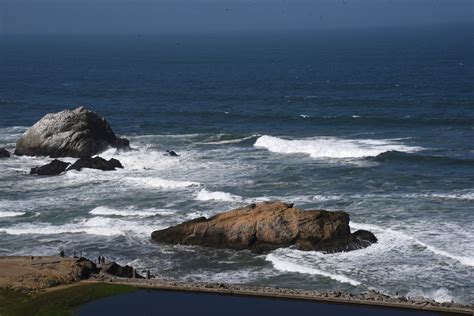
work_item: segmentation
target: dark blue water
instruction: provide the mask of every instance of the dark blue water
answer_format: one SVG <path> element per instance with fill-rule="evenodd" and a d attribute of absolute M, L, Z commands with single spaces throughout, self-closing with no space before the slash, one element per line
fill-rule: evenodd
<path fill-rule="evenodd" d="M 236 315 L 272 315 L 276 316 L 292 314 L 317 315 L 338 315 L 367 316 L 383 314 L 389 316 L 427 316 L 444 315 L 440 313 L 432 312 L 373 307 L 354 305 L 348 305 L 292 300 L 261 298 L 238 296 L 217 295 L 207 294 L 154 291 L 141 290 L 133 293 L 115 296 L 91 302 L 80 307 L 75 316 L 112 315 L 123 316 L 134 315 L 146 316 L 159 315 L 195 315 L 218 316 L 223 314 L 231 316 Z"/>
<path fill-rule="evenodd" d="M 474 144 L 474 49 L 472 24 L 442 27 L 273 34 L 168 35 L 58 36 L 5 36 L 0 39 L 0 146 L 11 150 L 22 133 L 45 114 L 85 104 L 108 119 L 116 133 L 128 137 L 136 151 L 121 154 L 110 149 L 101 156 L 118 158 L 126 169 L 112 173 L 89 170 L 45 178 L 28 176 L 29 168 L 50 161 L 39 157 L 17 157 L 0 161 L 0 254 L 55 254 L 60 246 L 96 257 L 101 253 L 122 263 L 129 263 L 167 278 L 250 283 L 329 290 L 340 289 L 357 292 L 373 288 L 390 294 L 424 295 L 440 301 L 472 301 L 474 297 Z M 259 256 L 250 253 L 152 244 L 149 240 L 150 232 L 198 216 L 206 216 L 255 201 L 284 199 L 304 208 L 344 209 L 350 213 L 353 229 L 370 228 L 381 242 L 364 250 L 330 255 L 286 249 Z M 181 155 L 178 159 L 162 156 L 165 149 L 173 149 Z"/>

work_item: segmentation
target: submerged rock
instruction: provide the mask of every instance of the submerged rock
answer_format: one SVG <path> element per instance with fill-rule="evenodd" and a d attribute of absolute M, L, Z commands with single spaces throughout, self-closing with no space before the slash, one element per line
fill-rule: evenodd
<path fill-rule="evenodd" d="M 166 154 L 169 156 L 177 157 L 179 156 L 175 151 L 171 150 L 166 150 Z"/>
<path fill-rule="evenodd" d="M 9 158 L 10 156 L 10 155 L 9 151 L 5 150 L 7 149 L 1 148 L 0 149 L 0 158 Z"/>
<path fill-rule="evenodd" d="M 67 110 L 57 113 L 52 113 L 48 114 L 26 131 L 18 141 L 16 145 L 15 154 L 20 155 L 40 156 L 63 157 L 76 157 L 76 158 L 93 156 L 105 150 L 109 147 L 122 148 L 129 148 L 129 140 L 122 138 L 118 138 L 114 133 L 105 119 L 101 117 L 96 113 L 83 107 L 80 107 L 73 110 Z"/>
<path fill-rule="evenodd" d="M 323 210 L 310 210 L 306 211 L 296 208 L 291 204 L 280 202 L 262 202 L 215 215 L 208 219 L 201 217 L 162 230 L 154 231 L 150 237 L 155 241 L 175 244 L 194 245 L 241 250 L 248 249 L 255 252 L 268 251 L 284 247 L 295 246 L 301 250 L 313 250 L 329 252 L 347 251 L 367 247 L 371 243 L 362 232 L 355 236 L 350 232 L 349 221 L 349 215 L 343 211 L 331 212 Z"/>
<path fill-rule="evenodd" d="M 45 175 L 58 175 L 66 171 L 67 167 L 71 164 L 70 163 L 64 162 L 56 159 L 51 162 L 45 165 L 38 167 L 33 168 L 30 170 L 30 174 Z"/>
<path fill-rule="evenodd" d="M 80 158 L 66 170 L 77 170 L 79 171 L 85 168 L 97 169 L 105 171 L 113 171 L 117 168 L 123 168 L 123 167 L 119 160 L 112 158 L 108 161 L 100 157 L 89 157 L 85 158 Z"/>
<path fill-rule="evenodd" d="M 363 243 L 367 243 L 367 246 L 378 241 L 376 237 L 372 232 L 365 230 L 358 230 L 352 234 L 354 238 Z"/>

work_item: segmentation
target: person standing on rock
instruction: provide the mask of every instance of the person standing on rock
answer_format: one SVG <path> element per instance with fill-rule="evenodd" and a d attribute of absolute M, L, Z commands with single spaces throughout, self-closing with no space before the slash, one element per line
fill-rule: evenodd
<path fill-rule="evenodd" d="M 59 249 L 59 251 L 60 257 L 64 258 L 65 254 L 64 248 L 61 246 Z"/>

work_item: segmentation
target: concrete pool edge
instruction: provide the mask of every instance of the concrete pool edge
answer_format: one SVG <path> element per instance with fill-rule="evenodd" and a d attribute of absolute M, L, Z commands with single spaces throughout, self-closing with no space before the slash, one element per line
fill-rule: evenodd
<path fill-rule="evenodd" d="M 155 290 L 200 293 L 254 297 L 280 299 L 311 301 L 325 303 L 344 304 L 368 306 L 391 308 L 396 309 L 408 309 L 420 311 L 435 312 L 453 315 L 474 315 L 474 306 L 470 305 L 440 306 L 440 303 L 425 300 L 421 301 L 410 300 L 406 298 L 400 297 L 395 298 L 375 292 L 367 294 L 355 294 L 340 292 L 319 292 L 307 290 L 267 287 L 252 286 L 236 284 L 210 283 L 198 283 L 151 279 L 146 280 L 117 278 L 104 278 L 102 279 L 90 279 L 81 281 L 81 283 L 108 283 L 128 285 L 144 289 L 151 289 Z"/>

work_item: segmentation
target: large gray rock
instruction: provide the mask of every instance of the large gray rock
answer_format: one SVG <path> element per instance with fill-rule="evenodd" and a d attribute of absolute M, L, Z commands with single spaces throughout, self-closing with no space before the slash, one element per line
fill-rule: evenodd
<path fill-rule="evenodd" d="M 96 113 L 83 107 L 80 107 L 73 110 L 67 110 L 57 113 L 50 113 L 45 116 L 24 133 L 17 143 L 15 153 L 17 155 L 43 156 L 60 157 L 89 157 L 97 154 L 105 150 L 109 147 L 122 148 L 129 148 L 129 141 L 123 138 L 118 138 L 114 133 L 105 119 L 101 117 Z"/>
<path fill-rule="evenodd" d="M 238 250 L 249 249 L 255 252 L 270 251 L 277 248 L 295 246 L 301 250 L 314 250 L 328 252 L 347 251 L 366 247 L 377 240 L 372 233 L 366 231 L 352 234 L 349 225 L 349 215 L 343 211 L 331 212 L 323 210 L 304 210 L 296 208 L 292 204 L 280 202 L 264 202 L 218 214 L 208 219 L 203 217 L 194 219 L 169 228 L 152 232 L 151 238 L 155 241 L 175 244 L 194 245 L 221 248 L 229 248 Z"/>

